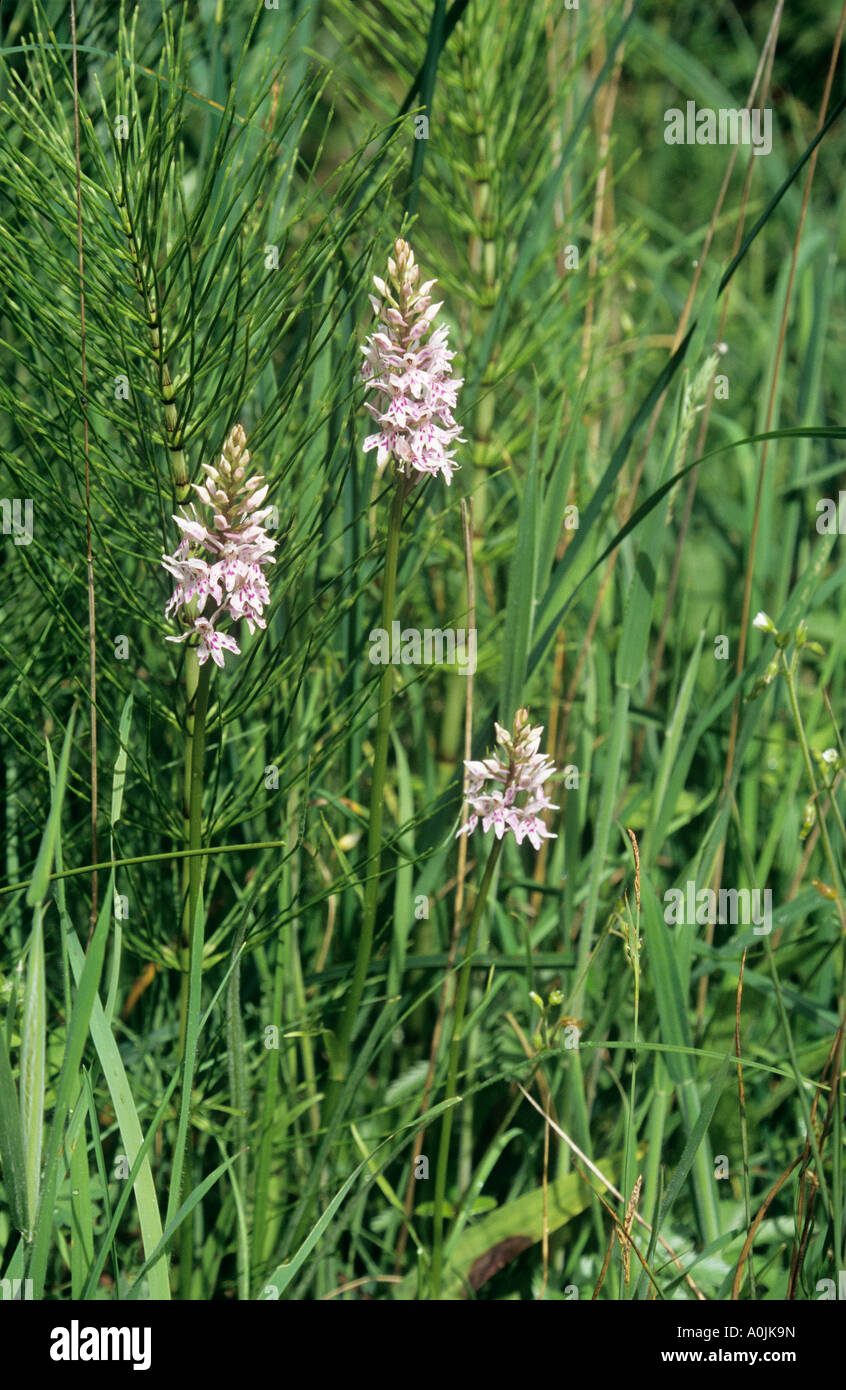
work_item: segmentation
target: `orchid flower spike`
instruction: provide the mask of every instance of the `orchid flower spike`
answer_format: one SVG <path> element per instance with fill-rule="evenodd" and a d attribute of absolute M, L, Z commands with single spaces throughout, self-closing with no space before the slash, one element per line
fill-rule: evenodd
<path fill-rule="evenodd" d="M 544 840 L 558 837 L 547 829 L 539 813 L 547 809 L 559 809 L 547 797 L 543 785 L 556 770 L 554 762 L 538 751 L 543 727 L 530 728 L 528 710 L 518 709 L 511 735 L 498 722 L 495 726 L 500 753 L 479 761 L 465 761 L 467 784 L 466 796 L 471 808 L 469 819 L 455 834 L 472 834 L 481 818 L 484 833 L 492 827 L 499 840 L 510 829 L 519 845 L 525 837 L 537 851 Z"/>
<path fill-rule="evenodd" d="M 448 485 L 457 466 L 451 446 L 462 439 L 453 414 L 463 379 L 452 377 L 450 364 L 455 354 L 447 348 L 448 327 L 444 324 L 431 330 L 442 303 L 431 303 L 432 280 L 418 286 L 419 270 L 410 245 L 398 238 L 388 265 L 388 281 L 373 277 L 378 294 L 369 296 L 380 325 L 363 346 L 364 362 L 360 375 L 378 395 L 365 404 L 380 428 L 364 440 L 364 452 L 377 448 L 377 464 L 380 471 L 393 457 L 395 471 L 415 481 L 426 475 L 442 475 Z"/>
<path fill-rule="evenodd" d="M 236 622 L 244 618 L 251 633 L 266 626 L 262 608 L 269 602 L 269 588 L 262 569 L 274 561 L 272 553 L 278 543 L 268 535 L 264 524 L 273 509 L 260 507 L 268 491 L 261 474 L 246 476 L 250 459 L 243 427 L 236 424 L 227 437 L 217 465 L 203 464 L 206 476 L 202 485 L 193 485 L 199 500 L 212 515 L 211 526 L 200 516 L 194 503 L 173 517 L 183 536 L 173 555 L 162 555 L 162 564 L 177 582 L 165 610 L 166 617 L 181 610 L 185 631 L 166 640 L 176 642 L 196 640 L 200 665 L 210 658 L 222 668 L 225 652 L 241 653 L 233 636 L 219 631 L 219 624 L 227 618 Z"/>

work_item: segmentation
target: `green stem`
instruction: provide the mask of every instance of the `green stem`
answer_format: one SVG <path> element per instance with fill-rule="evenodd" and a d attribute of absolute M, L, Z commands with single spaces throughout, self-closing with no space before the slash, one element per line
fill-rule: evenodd
<path fill-rule="evenodd" d="M 823 846 L 831 877 L 842 929 L 846 929 L 846 917 L 841 890 L 842 881 L 822 810 L 814 771 L 795 687 L 794 673 L 795 655 L 789 664 L 783 649 L 781 654 L 794 721 L 800 741 L 806 772 L 818 810 L 818 822 Z M 840 1248 L 844 1222 L 842 1183 L 842 1155 L 839 1142 L 834 1142 L 833 1176 L 831 1206 L 836 1249 Z M 839 1074 L 835 1071 L 833 1081 L 837 1088 L 833 1133 L 836 1137 L 842 1133 L 842 1094 Z M 844 994 L 846 990 L 846 943 L 844 943 L 838 1011 L 842 1020 L 844 1016 Z M 818 1145 L 812 1128 L 807 1128 L 819 1169 L 820 1182 L 825 1195 L 826 1186 Z M 842 829 L 842 822 L 833 789 L 829 789 L 830 803 Z M 768 959 L 775 983 L 777 979 L 771 943 L 767 937 Z M 807 1098 L 800 1088 L 800 1097 L 804 1102 L 803 1110 L 808 1111 Z M 776 985 L 778 1002 L 783 1009 L 780 993 Z M 787 1029 L 787 1014 L 785 1009 L 784 1019 Z M 788 1046 L 792 1045 L 788 1030 Z M 844 1259 L 846 1259 L 846 1244 L 844 1244 Z M 810 1117 L 806 1114 L 806 1127 Z"/>
<path fill-rule="evenodd" d="M 190 984 L 195 961 L 194 952 L 199 951 L 201 968 L 203 941 L 203 924 L 199 925 L 195 940 L 194 928 L 202 878 L 203 859 L 199 852 L 202 841 L 202 801 L 206 722 L 212 669 L 210 661 L 199 667 L 195 649 L 189 647 L 186 672 L 187 717 L 184 781 L 184 808 L 187 815 L 189 850 L 196 852 L 183 862 L 183 889 L 187 886 L 188 896 L 183 915 L 182 934 L 182 969 L 180 995 L 179 1065 L 184 1067 L 181 1110 L 189 1103 L 193 1077 L 189 1074 L 185 1054 L 189 1018 Z M 188 1218 L 181 1226 L 179 1270 L 180 1292 L 183 1299 L 190 1299 L 193 1267 L 193 1222 Z M 191 1157 L 189 1136 L 184 1132 L 177 1140 L 178 1149 L 184 1144 L 184 1182 L 191 1184 Z M 176 1182 L 180 1184 L 180 1163 L 176 1166 Z"/>
<path fill-rule="evenodd" d="M 459 1059 L 472 962 L 481 918 L 503 842 L 497 838 L 491 848 L 469 926 L 467 944 L 462 962 L 456 995 L 446 1089 L 446 1098 L 454 1096 L 456 1091 Z M 442 1121 L 435 1183 L 432 1266 L 432 1298 L 439 1299 L 443 1261 L 443 1210 L 450 1139 L 454 1107 L 445 1112 Z"/>
<path fill-rule="evenodd" d="M 210 662 L 199 667 L 196 648 L 189 647 L 186 656 L 186 703 L 187 707 L 186 738 L 183 785 L 183 810 L 190 857 L 183 860 L 182 873 L 183 894 L 188 893 L 183 912 L 181 953 L 182 972 L 180 1000 L 179 1062 L 184 1058 L 190 972 L 190 945 L 194 912 L 199 891 L 202 867 L 202 856 L 195 852 L 201 849 L 203 771 L 206 719 L 211 672 Z"/>
<path fill-rule="evenodd" d="M 265 1261 L 270 1258 L 269 1220 L 268 1216 L 274 1134 L 274 1121 L 276 1117 L 280 1075 L 280 1061 L 278 1049 L 272 1047 L 267 1050 L 264 1069 L 266 1073 L 262 1110 L 262 1121 L 254 1188 L 253 1250 L 251 1261 L 258 1289 L 267 1273 Z M 281 1020 L 284 1001 L 285 955 L 285 942 L 281 932 L 276 935 L 271 1017 L 274 1021 Z"/>
<path fill-rule="evenodd" d="M 196 852 L 202 848 L 202 802 L 206 723 L 212 666 L 208 661 L 200 670 L 195 706 L 191 756 L 190 795 L 190 818 L 189 849 Z M 200 891 L 203 869 L 203 857 L 195 852 L 189 860 L 189 919 L 192 923 Z"/>
<path fill-rule="evenodd" d="M 572 996 L 571 1009 L 576 1017 L 583 1011 L 585 984 L 599 903 L 603 872 L 617 800 L 623 753 L 630 726 L 629 716 L 630 688 L 618 683 L 614 711 L 612 732 L 602 785 L 587 897 L 579 935 L 575 973 L 576 984 Z"/>
<path fill-rule="evenodd" d="M 789 664 L 783 649 L 781 657 L 788 690 L 791 709 L 800 744 L 808 781 L 816 804 L 819 804 L 819 790 L 817 783 L 795 687 L 794 673 L 795 655 Z M 830 840 L 826 823 L 822 814 L 818 814 L 818 825 L 826 859 L 831 877 L 842 928 L 846 931 L 846 911 L 843 904 L 841 889 L 841 878 Z"/>
<path fill-rule="evenodd" d="M 277 839 L 258 842 L 235 843 L 221 846 L 206 846 L 194 851 L 186 849 L 179 851 L 174 850 L 131 857 L 115 858 L 50 874 L 46 881 L 52 883 L 79 876 L 89 875 L 93 869 L 110 870 L 114 868 L 167 861 L 184 860 L 196 855 L 203 857 L 257 850 L 287 848 L 290 841 Z M 0 888 L 0 897 L 16 892 L 21 892 L 30 886 L 32 879 L 27 879 Z"/>
<path fill-rule="evenodd" d="M 631 947 L 631 962 L 634 979 L 634 1010 L 629 1107 L 627 1119 L 624 1153 L 622 1193 L 625 1205 L 629 1201 L 635 1184 L 635 1166 L 637 1154 L 636 1113 L 636 1089 L 638 1058 L 638 1040 L 640 989 L 639 934 L 640 923 L 638 906 L 633 935 L 630 939 Z M 623 1302 L 630 1297 L 629 1285 L 624 1279 L 620 1286 L 620 1297 Z"/>
<path fill-rule="evenodd" d="M 338 1029 L 333 1077 L 327 1091 L 324 1122 L 328 1124 L 338 1102 L 340 1088 L 346 1076 L 352 1032 L 363 992 L 371 956 L 379 893 L 382 838 L 383 793 L 387 762 L 393 680 L 392 664 L 388 662 L 384 665 L 379 687 L 379 705 L 371 789 L 366 868 L 367 874 L 363 918 L 353 976 Z M 390 633 L 394 610 L 401 520 L 407 480 L 404 476 L 398 476 L 389 518 L 386 550 L 381 619 L 383 630 Z"/>

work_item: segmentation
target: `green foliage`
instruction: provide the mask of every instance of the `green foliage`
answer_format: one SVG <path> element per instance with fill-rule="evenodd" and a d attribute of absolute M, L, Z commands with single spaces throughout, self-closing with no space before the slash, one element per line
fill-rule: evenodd
<path fill-rule="evenodd" d="M 387 1299 L 431 1296 L 433 1226 L 443 1226 L 443 1298 L 632 1297 L 709 1297 L 808 1298 L 846 1263 L 842 1133 L 844 979 L 843 628 L 838 534 L 819 525 L 818 498 L 837 495 L 843 412 L 843 102 L 836 96 L 814 149 L 834 30 L 826 11 L 786 17 L 772 75 L 773 153 L 759 160 L 726 147 L 666 146 L 662 113 L 672 105 L 743 106 L 770 24 L 696 6 L 617 6 L 355 3 L 83 7 L 73 48 L 67 6 L 35 0 L 16 9 L 0 51 L 0 233 L 5 255 L 0 386 L 0 493 L 32 504 L 32 536 L 0 536 L 0 807 L 5 855 L 0 920 L 0 1271 L 56 1298 L 322 1298 L 347 1285 Z M 461 378 L 459 474 L 413 489 L 402 513 L 393 613 L 404 630 L 477 628 L 479 665 L 471 677 L 439 664 L 379 668 L 368 657 L 382 610 L 392 478 L 366 453 L 360 346 L 371 326 L 368 292 L 401 234 L 437 287 Z M 267 484 L 277 547 L 265 630 L 237 633 L 242 654 L 212 676 L 194 821 L 205 855 L 191 868 L 184 757 L 195 719 L 160 559 L 179 539 L 173 516 L 238 421 Z M 479 895 L 491 835 L 456 843 L 466 737 L 479 758 L 525 705 L 559 768 L 543 851 L 507 837 Z M 772 891 L 771 933 L 726 920 L 672 925 L 665 894 L 695 888 Z M 456 1095 L 447 1084 L 456 979 L 474 906 L 474 964 L 462 1016 Z M 642 1174 L 632 1267 L 609 1241 Z M 381 790 L 381 859 L 367 852 L 373 786 Z M 446 1133 L 446 1190 L 435 1211 L 435 1156 Z M 741 1254 L 767 1192 L 793 1167 Z M 764 607 L 784 641 L 750 626 Z M 390 690 L 390 731 L 376 722 Z"/>

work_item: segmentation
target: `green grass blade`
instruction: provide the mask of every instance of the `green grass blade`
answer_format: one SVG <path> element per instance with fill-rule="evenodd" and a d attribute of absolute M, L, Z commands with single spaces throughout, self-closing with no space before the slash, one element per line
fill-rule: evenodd
<path fill-rule="evenodd" d="M 137 1298 L 140 1292 L 144 1278 L 153 1265 L 164 1256 L 173 1237 L 183 1222 L 193 1211 L 198 1204 L 219 1179 L 236 1161 L 238 1153 L 219 1165 L 194 1189 L 185 1201 L 177 1210 L 167 1226 L 161 1239 L 150 1256 L 146 1258 L 138 1274 L 128 1295 L 129 1300 Z"/>
<path fill-rule="evenodd" d="M 142 1147 L 142 1132 L 128 1077 L 114 1036 L 99 998 L 95 996 L 90 1021 L 91 1037 L 111 1096 L 123 1148 L 132 1169 Z M 149 1159 L 145 1154 L 134 1183 L 134 1188 L 143 1247 L 148 1256 L 161 1240 L 162 1227 L 154 1180 Z M 160 1259 L 150 1268 L 150 1296 L 159 1300 L 170 1299 L 166 1260 Z M 79 989 L 86 959 L 77 937 L 68 934 L 68 947 L 71 966 Z"/>
<path fill-rule="evenodd" d="M 46 1012 L 43 925 L 44 907 L 40 904 L 35 908 L 23 1005 L 20 1072 L 21 1114 L 28 1211 L 34 1213 L 38 1210 L 43 1140 L 46 1056 Z"/>
<path fill-rule="evenodd" d="M 538 480 L 538 433 L 537 418 L 540 412 L 539 387 L 535 382 L 536 407 L 524 490 L 521 502 L 517 536 L 509 573 L 508 592 L 504 628 L 499 700 L 499 721 L 508 729 L 512 728 L 514 714 L 520 702 L 525 677 L 527 654 L 531 646 L 540 523 Z"/>
<path fill-rule="evenodd" d="M 678 948 L 672 939 L 648 875 L 642 876 L 642 902 L 647 954 L 653 980 L 662 1038 L 671 1049 L 664 1054 L 667 1069 L 676 1087 L 678 1101 L 688 1136 L 698 1135 L 696 1147 L 691 1152 L 694 1168 L 693 1179 L 703 1236 L 708 1240 L 715 1240 L 720 1233 L 719 1218 L 714 1190 L 713 1165 L 705 1131 L 698 1134 L 697 1119 L 701 1112 L 698 1091 L 690 1052 L 692 1041 L 683 988 L 677 961 Z"/>
<path fill-rule="evenodd" d="M 76 711 L 74 708 L 69 719 L 60 757 L 55 788 L 52 795 L 49 815 L 26 897 L 27 905 L 32 906 L 43 902 L 46 898 L 53 861 L 56 837 L 59 829 L 62 805 L 66 786 Z"/>
<path fill-rule="evenodd" d="M 65 1122 L 78 1080 L 78 1074 L 88 1036 L 89 1025 L 101 974 L 111 915 L 114 885 L 114 871 L 111 872 L 107 891 L 85 960 L 68 1028 L 64 1059 L 58 1082 L 54 1110 L 49 1133 L 43 1183 L 36 1222 L 29 1274 L 33 1281 L 34 1297 L 41 1298 L 43 1294 L 53 1222 L 55 1197 L 59 1179 L 60 1157 Z"/>
<path fill-rule="evenodd" d="M 2 1160 L 4 1183 L 14 1225 L 22 1234 L 29 1230 L 24 1133 L 22 1117 L 6 1044 L 5 1029 L 0 1029 L 0 1156 Z"/>

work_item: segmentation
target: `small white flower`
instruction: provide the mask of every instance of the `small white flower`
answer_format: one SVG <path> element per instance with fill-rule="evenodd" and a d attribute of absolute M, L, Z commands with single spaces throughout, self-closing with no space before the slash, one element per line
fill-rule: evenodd
<path fill-rule="evenodd" d="M 768 632 L 772 634 L 778 633 L 775 625 L 767 614 L 763 611 L 759 611 L 753 620 L 753 627 L 759 630 Z"/>

